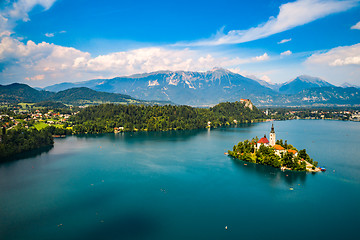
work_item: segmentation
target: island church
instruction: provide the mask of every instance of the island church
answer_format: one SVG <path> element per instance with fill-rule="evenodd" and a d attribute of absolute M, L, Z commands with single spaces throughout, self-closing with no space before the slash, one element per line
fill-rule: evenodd
<path fill-rule="evenodd" d="M 296 156 L 297 155 L 297 151 L 291 149 L 287 150 L 283 147 L 281 145 L 275 144 L 276 142 L 276 135 L 275 133 L 273 123 L 271 128 L 270 135 L 270 141 L 267 139 L 266 134 L 265 134 L 263 138 L 260 139 L 256 144 L 256 149 L 259 149 L 261 145 L 263 145 L 269 147 L 273 147 L 275 151 L 275 155 L 276 154 L 279 156 L 286 151 L 291 152 Z"/>
<path fill-rule="evenodd" d="M 257 144 L 256 148 L 258 149 L 261 145 L 262 144 L 266 146 L 271 146 L 271 147 L 275 146 L 276 139 L 276 135 L 275 133 L 273 123 L 271 128 L 270 135 L 270 141 L 267 139 L 266 134 L 265 134 L 263 138 L 260 139 L 257 143 Z"/>

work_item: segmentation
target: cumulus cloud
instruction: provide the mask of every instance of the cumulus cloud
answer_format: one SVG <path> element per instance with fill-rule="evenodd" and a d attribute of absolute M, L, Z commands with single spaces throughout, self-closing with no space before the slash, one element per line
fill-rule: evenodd
<path fill-rule="evenodd" d="M 292 54 L 293 53 L 289 50 L 285 51 L 279 54 L 282 56 L 288 56 Z"/>
<path fill-rule="evenodd" d="M 351 46 L 347 46 L 337 47 L 332 49 L 326 52 L 322 53 L 318 53 L 314 54 L 307 59 L 306 63 L 312 64 L 325 65 L 336 67 L 336 66 L 355 65 L 360 65 L 360 43 Z"/>
<path fill-rule="evenodd" d="M 74 48 L 64 47 L 44 42 L 37 44 L 30 40 L 25 44 L 16 39 L 10 37 L 6 37 L 0 40 L 0 60 L 5 60 L 8 62 L 14 59 L 18 63 L 29 65 L 33 64 L 38 66 L 40 62 L 41 63 L 51 65 L 55 65 L 56 62 L 63 64 L 63 63 L 80 56 L 88 56 L 90 53 L 85 53 L 75 49 Z"/>
<path fill-rule="evenodd" d="M 357 23 L 351 27 L 351 29 L 355 29 L 360 30 L 360 22 Z"/>
<path fill-rule="evenodd" d="M 3 9 L 0 13 L 0 32 L 2 32 L 12 30 L 15 25 L 15 22 L 19 20 L 25 21 L 30 21 L 28 14 L 34 7 L 38 5 L 43 6 L 44 10 L 48 10 L 54 3 L 57 0 L 20 0 L 16 1 L 7 1 L 9 2 L 3 4 Z"/>
<path fill-rule="evenodd" d="M 264 61 L 269 60 L 270 57 L 269 57 L 267 53 L 262 54 L 264 55 L 254 57 L 254 58 L 251 59 L 254 61 Z"/>
<path fill-rule="evenodd" d="M 214 37 L 210 39 L 202 40 L 190 43 L 180 43 L 177 45 L 198 46 L 207 46 L 227 44 L 233 44 L 247 42 L 267 37 L 271 35 L 285 31 L 311 22 L 334 13 L 345 11 L 358 5 L 358 0 L 352 0 L 339 1 L 331 0 L 328 1 L 324 0 L 297 0 L 297 1 L 284 4 L 280 6 L 279 14 L 275 17 L 270 17 L 268 21 L 256 27 L 251 28 L 247 30 L 232 30 L 225 34 L 220 32 Z"/>
<path fill-rule="evenodd" d="M 290 38 L 288 39 L 284 39 L 278 42 L 278 44 L 282 44 L 288 42 L 289 42 L 293 39 Z"/>
<path fill-rule="evenodd" d="M 329 50 L 316 53 L 307 58 L 303 65 L 306 69 L 306 73 L 315 76 L 320 76 L 328 81 L 332 82 L 334 84 L 341 84 L 346 80 L 347 82 L 358 83 L 360 74 L 360 43 L 354 45 L 337 47 Z"/>
<path fill-rule="evenodd" d="M 12 37 L 5 37 L 0 40 L 0 62 L 6 63 L 7 67 L 2 73 L 3 78 L 8 73 L 15 74 L 18 79 L 24 79 L 28 81 L 50 81 L 77 81 L 92 78 L 100 75 L 106 77 L 127 75 L 144 72 L 150 72 L 162 70 L 174 70 L 203 71 L 216 67 L 233 68 L 245 63 L 258 62 L 270 59 L 267 53 L 259 56 L 246 58 L 218 56 L 197 50 L 186 49 L 174 49 L 162 47 L 151 47 L 119 52 L 96 56 L 91 56 L 90 53 L 81 51 L 74 48 L 60 46 L 53 44 L 42 42 L 37 44 L 32 41 L 28 41 L 24 43 Z"/>

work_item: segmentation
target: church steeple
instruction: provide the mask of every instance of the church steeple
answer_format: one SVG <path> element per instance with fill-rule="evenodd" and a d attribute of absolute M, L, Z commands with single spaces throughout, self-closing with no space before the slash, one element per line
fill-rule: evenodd
<path fill-rule="evenodd" d="M 276 134 L 275 133 L 273 123 L 272 125 L 270 135 L 270 145 L 273 146 L 275 145 L 276 139 Z"/>
<path fill-rule="evenodd" d="M 271 133 L 275 133 L 273 124 L 272 125 L 270 134 Z"/>

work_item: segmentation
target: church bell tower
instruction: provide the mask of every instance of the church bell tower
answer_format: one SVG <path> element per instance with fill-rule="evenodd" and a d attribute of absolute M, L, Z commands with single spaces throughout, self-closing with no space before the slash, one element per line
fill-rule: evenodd
<path fill-rule="evenodd" d="M 274 146 L 276 141 L 276 137 L 273 124 L 272 125 L 270 135 L 270 146 Z"/>

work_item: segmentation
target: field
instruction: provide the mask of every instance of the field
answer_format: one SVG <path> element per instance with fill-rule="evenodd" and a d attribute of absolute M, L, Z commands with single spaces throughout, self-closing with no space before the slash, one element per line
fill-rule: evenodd
<path fill-rule="evenodd" d="M 49 125 L 43 122 L 38 122 L 34 125 L 37 130 L 40 130 L 48 126 L 49 126 Z"/>

